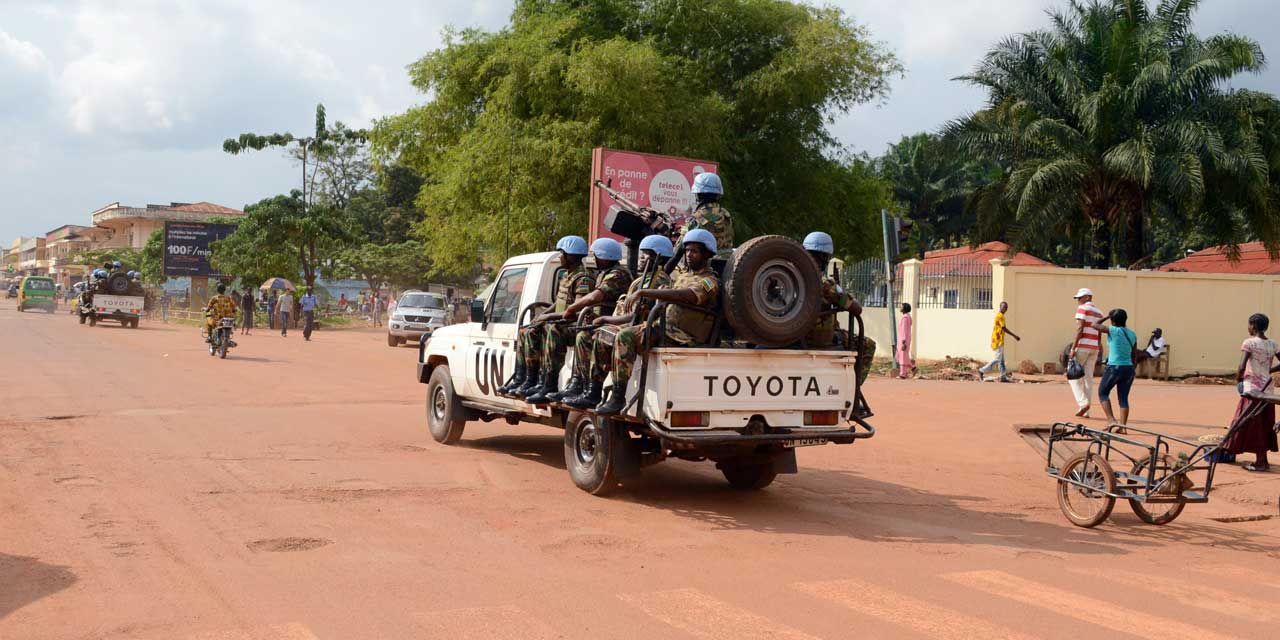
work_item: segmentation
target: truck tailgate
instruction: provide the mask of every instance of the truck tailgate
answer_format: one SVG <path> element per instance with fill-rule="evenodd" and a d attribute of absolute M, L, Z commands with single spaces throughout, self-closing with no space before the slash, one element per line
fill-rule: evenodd
<path fill-rule="evenodd" d="M 794 424 L 802 424 L 800 416 L 804 411 L 832 411 L 847 412 L 856 395 L 853 353 L 844 351 L 729 349 L 655 349 L 653 354 L 646 398 L 646 409 L 650 416 L 661 418 L 669 411 L 704 411 L 743 416 L 751 414 L 794 414 Z"/>

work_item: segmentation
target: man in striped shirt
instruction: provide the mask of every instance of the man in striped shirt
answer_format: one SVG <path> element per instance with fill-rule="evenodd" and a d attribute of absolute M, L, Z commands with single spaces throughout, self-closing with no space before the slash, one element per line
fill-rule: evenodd
<path fill-rule="evenodd" d="M 1093 303 L 1093 292 L 1088 288 L 1080 288 L 1074 296 L 1078 304 L 1074 318 L 1077 322 L 1077 328 L 1071 351 L 1071 357 L 1077 360 L 1084 369 L 1085 377 L 1069 381 L 1078 406 L 1077 417 L 1088 417 L 1094 384 L 1093 379 L 1096 364 L 1100 350 L 1100 333 L 1094 324 L 1105 316 Z"/>

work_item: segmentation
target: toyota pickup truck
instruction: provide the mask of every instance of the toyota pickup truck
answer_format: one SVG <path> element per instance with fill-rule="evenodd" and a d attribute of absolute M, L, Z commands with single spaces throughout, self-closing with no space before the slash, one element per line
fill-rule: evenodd
<path fill-rule="evenodd" d="M 126 296 L 103 294 L 94 294 L 87 302 L 82 302 L 80 309 L 80 320 L 82 324 L 87 321 L 91 327 L 104 320 L 109 320 L 118 322 L 125 327 L 137 328 L 144 309 L 145 301 L 144 296 Z"/>
<path fill-rule="evenodd" d="M 518 327 L 550 303 L 562 273 L 558 253 L 539 253 L 511 258 L 503 266 L 492 286 L 472 303 L 470 322 L 440 328 L 419 342 L 417 377 L 426 386 L 426 416 L 430 434 L 439 443 L 452 444 L 461 439 L 466 423 L 473 420 L 539 423 L 564 430 L 564 453 L 568 472 L 578 488 L 600 495 L 637 476 L 643 467 L 671 458 L 715 462 L 733 488 L 749 490 L 769 486 L 777 474 L 797 473 L 796 447 L 851 444 L 876 434 L 866 419 L 871 415 L 857 383 L 854 352 L 846 348 L 759 348 L 736 341 L 721 341 L 721 346 L 684 348 L 656 345 L 638 365 L 627 387 L 628 407 L 621 415 L 606 417 L 556 404 L 537 406 L 495 392 L 512 373 Z M 786 260 L 755 255 L 750 262 L 764 266 L 747 275 L 748 285 L 785 295 L 761 308 L 781 323 L 791 322 L 797 305 L 808 300 L 810 324 L 819 305 L 813 299 L 818 282 L 816 267 L 793 240 L 788 255 L 805 269 L 788 273 Z M 729 261 L 724 286 L 742 286 L 743 278 L 730 275 L 737 261 Z M 573 369 L 572 348 L 560 375 L 562 389 Z M 660 324 L 663 306 L 659 304 L 649 318 Z"/>

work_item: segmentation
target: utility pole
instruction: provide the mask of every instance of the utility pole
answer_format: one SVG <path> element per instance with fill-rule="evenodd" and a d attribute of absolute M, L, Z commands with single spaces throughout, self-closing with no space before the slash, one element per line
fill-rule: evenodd
<path fill-rule="evenodd" d="M 882 209 L 881 213 L 882 221 L 882 232 L 884 247 L 885 263 L 886 297 L 890 322 L 890 328 L 893 358 L 895 365 L 897 361 L 896 355 L 898 347 L 897 324 L 895 318 L 895 308 L 893 292 L 894 276 L 894 266 L 892 261 L 891 248 L 895 244 L 896 236 L 891 236 L 894 232 L 890 224 L 890 219 L 886 210 Z"/>

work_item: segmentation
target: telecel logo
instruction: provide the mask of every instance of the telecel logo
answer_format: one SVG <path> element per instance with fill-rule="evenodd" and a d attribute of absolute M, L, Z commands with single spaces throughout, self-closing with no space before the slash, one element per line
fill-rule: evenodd
<path fill-rule="evenodd" d="M 768 376 L 702 376 L 707 384 L 707 393 L 710 398 L 719 395 L 731 397 L 742 395 L 754 397 L 763 394 L 774 397 L 782 396 L 789 390 L 789 396 L 814 396 L 821 397 L 822 393 L 816 377 L 810 376 Z"/>

